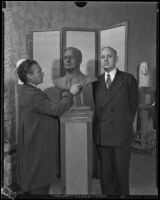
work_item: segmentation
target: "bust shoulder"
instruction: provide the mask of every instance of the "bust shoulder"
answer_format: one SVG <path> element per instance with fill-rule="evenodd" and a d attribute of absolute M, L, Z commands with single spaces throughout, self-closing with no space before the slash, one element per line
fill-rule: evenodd
<path fill-rule="evenodd" d="M 83 87 L 84 87 L 91 83 L 96 81 L 98 79 L 95 77 L 91 77 L 87 75 L 83 74 L 78 75 L 80 76 L 74 77 L 69 76 L 71 75 L 66 75 L 63 77 L 61 77 L 55 80 L 54 81 L 55 86 L 61 89 L 68 90 L 69 90 L 72 84 L 80 83 L 82 86 Z"/>
<path fill-rule="evenodd" d="M 81 81 L 82 86 L 84 87 L 91 83 L 96 81 L 98 79 L 96 77 L 92 77 L 87 75 L 83 75 L 83 77 Z"/>

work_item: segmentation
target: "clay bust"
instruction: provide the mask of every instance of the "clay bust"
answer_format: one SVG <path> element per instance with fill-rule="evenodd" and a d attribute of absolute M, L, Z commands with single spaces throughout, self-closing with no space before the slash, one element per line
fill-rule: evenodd
<path fill-rule="evenodd" d="M 139 87 L 149 87 L 150 85 L 150 78 L 149 71 L 149 67 L 147 62 L 141 62 L 139 68 Z"/>
<path fill-rule="evenodd" d="M 66 75 L 62 77 L 55 80 L 54 83 L 56 87 L 62 90 L 62 95 L 69 90 L 72 84 L 80 83 L 82 87 L 82 88 L 78 94 L 76 94 L 74 101 L 74 106 L 72 107 L 84 107 L 91 106 L 92 108 L 92 105 L 90 105 L 92 100 L 92 82 L 96 81 L 96 77 L 92 78 L 91 77 L 84 74 L 80 71 L 80 65 L 82 61 L 82 55 L 80 50 L 76 48 L 72 47 L 65 48 L 63 60 L 64 66 L 66 73 Z"/>

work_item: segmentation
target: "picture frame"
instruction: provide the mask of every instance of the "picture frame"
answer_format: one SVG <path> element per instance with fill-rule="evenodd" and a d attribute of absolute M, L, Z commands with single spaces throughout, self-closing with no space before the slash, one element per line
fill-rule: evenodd
<path fill-rule="evenodd" d="M 53 80 L 65 74 L 65 71 L 63 65 L 63 55 L 65 48 L 69 47 L 75 47 L 79 49 L 82 53 L 82 61 L 80 69 L 84 74 L 91 76 L 97 76 L 104 73 L 104 70 L 101 66 L 101 58 L 100 60 L 101 48 L 104 46 L 109 46 L 115 49 L 117 52 L 118 59 L 117 64 L 117 68 L 123 71 L 127 71 L 127 50 L 128 28 L 128 22 L 125 22 L 112 26 L 102 30 L 95 29 L 77 28 L 65 27 L 60 30 L 36 30 L 31 32 L 31 35 L 29 47 L 29 51 L 32 59 L 38 60 L 39 64 L 46 75 L 45 76 L 44 81 L 40 86 L 41 89 L 45 89 L 50 86 L 54 86 Z"/>
<path fill-rule="evenodd" d="M 82 62 L 80 66 L 80 70 L 85 74 L 90 76 L 93 77 L 98 75 L 98 64 L 97 66 L 98 60 L 98 45 L 97 47 L 98 32 L 96 29 L 92 29 L 74 28 L 63 28 L 62 31 L 62 56 L 63 58 L 63 53 L 66 47 L 73 47 L 77 48 L 81 51 L 82 55 Z M 62 65 L 62 72 L 63 76 L 65 72 L 64 70 L 63 63 Z"/>
<path fill-rule="evenodd" d="M 122 71 L 127 71 L 127 49 L 128 31 L 128 22 L 124 22 L 113 26 L 111 26 L 106 29 L 100 30 L 98 34 L 99 34 L 99 45 L 98 43 L 99 51 L 99 55 L 101 52 L 102 47 L 107 46 L 114 48 L 117 52 L 118 59 L 117 64 L 117 68 L 121 70 Z M 101 62 L 100 55 L 99 56 L 99 60 L 98 64 L 99 64 L 98 70 L 99 68 L 98 74 L 102 74 L 104 73 L 104 69 L 101 66 Z"/>
<path fill-rule="evenodd" d="M 61 64 L 61 31 L 59 30 L 37 30 L 31 32 L 31 40 L 30 44 L 31 48 L 31 57 L 32 59 L 37 61 L 45 75 L 44 74 L 44 79 L 42 84 L 39 85 L 39 87 L 43 90 L 50 88 L 48 87 L 53 87 L 54 85 L 53 81 L 57 78 L 60 77 L 61 71 L 60 72 Z"/>

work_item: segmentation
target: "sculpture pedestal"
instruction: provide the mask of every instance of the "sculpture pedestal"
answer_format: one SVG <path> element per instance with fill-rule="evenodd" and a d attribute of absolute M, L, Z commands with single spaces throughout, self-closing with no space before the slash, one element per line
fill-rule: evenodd
<path fill-rule="evenodd" d="M 93 112 L 89 109 L 74 109 L 76 108 L 70 110 L 60 117 L 60 125 L 61 129 L 60 133 L 61 145 L 61 184 L 62 194 L 91 194 L 92 186 L 92 122 Z"/>

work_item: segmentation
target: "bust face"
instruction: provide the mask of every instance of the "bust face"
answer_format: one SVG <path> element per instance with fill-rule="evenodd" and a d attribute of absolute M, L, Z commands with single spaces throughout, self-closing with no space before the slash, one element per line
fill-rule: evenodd
<path fill-rule="evenodd" d="M 142 62 L 140 65 L 140 69 L 142 74 L 146 75 L 148 72 L 148 63 L 146 62 Z"/>
<path fill-rule="evenodd" d="M 75 51 L 71 49 L 69 49 L 65 51 L 63 60 L 64 64 L 64 68 L 67 70 L 69 70 L 79 68 L 80 62 L 80 60 L 77 55 Z"/>

